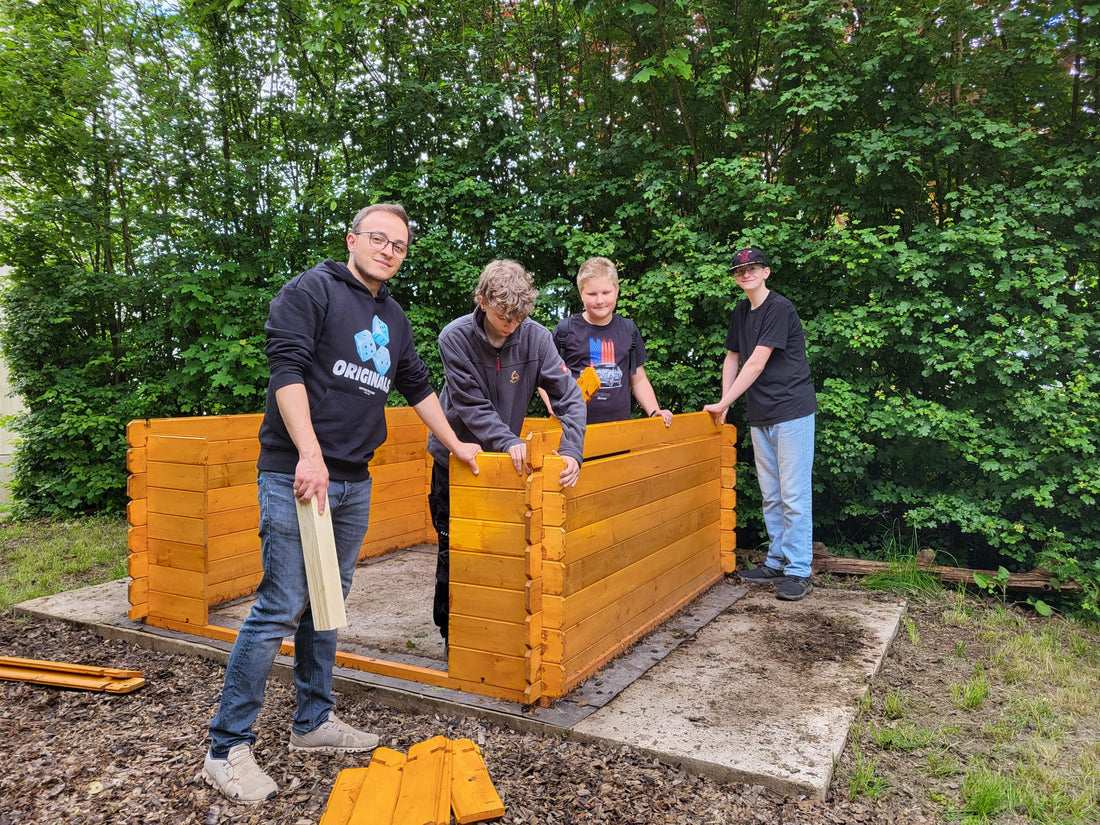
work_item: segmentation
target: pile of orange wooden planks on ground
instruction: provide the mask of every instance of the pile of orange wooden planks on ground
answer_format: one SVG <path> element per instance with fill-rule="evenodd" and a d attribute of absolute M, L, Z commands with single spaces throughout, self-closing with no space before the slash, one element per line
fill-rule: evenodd
<path fill-rule="evenodd" d="M 337 777 L 320 825 L 449 825 L 452 811 L 458 825 L 498 818 L 504 815 L 505 808 L 490 778 L 478 746 L 470 739 L 450 740 L 440 735 L 412 746 L 407 755 L 388 748 L 377 748 L 367 768 L 344 769 Z"/>
<path fill-rule="evenodd" d="M 146 682 L 140 671 L 117 669 L 11 657 L 0 657 L 0 679 L 61 687 L 115 693 L 128 693 L 142 687 Z"/>

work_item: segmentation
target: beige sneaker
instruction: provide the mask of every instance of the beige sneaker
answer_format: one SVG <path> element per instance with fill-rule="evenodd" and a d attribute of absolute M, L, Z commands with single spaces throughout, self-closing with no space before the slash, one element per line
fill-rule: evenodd
<path fill-rule="evenodd" d="M 207 783 L 218 790 L 228 798 L 237 802 L 257 803 L 273 798 L 278 790 L 276 783 L 262 770 L 254 759 L 250 744 L 242 743 L 231 748 L 226 759 L 214 759 L 208 751 L 201 774 Z"/>
<path fill-rule="evenodd" d="M 377 747 L 380 739 L 377 735 L 356 729 L 339 720 L 334 713 L 330 713 L 328 720 L 314 730 L 306 734 L 301 734 L 291 731 L 289 746 L 290 751 L 307 751 L 340 753 L 370 751 Z"/>

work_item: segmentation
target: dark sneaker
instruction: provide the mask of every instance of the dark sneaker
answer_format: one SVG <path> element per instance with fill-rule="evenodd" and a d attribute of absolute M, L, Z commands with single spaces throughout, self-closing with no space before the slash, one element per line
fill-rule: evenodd
<path fill-rule="evenodd" d="M 270 799 L 277 794 L 277 785 L 256 763 L 249 745 L 243 742 L 231 748 L 226 759 L 216 759 L 208 753 L 205 759 L 202 774 L 204 780 L 230 799 L 239 802 L 256 803 Z"/>
<path fill-rule="evenodd" d="M 782 571 L 762 564 L 761 566 L 748 570 L 739 571 L 738 575 L 741 580 L 748 583 L 757 584 L 771 584 L 782 580 L 786 577 Z"/>
<path fill-rule="evenodd" d="M 781 600 L 795 601 L 803 599 L 811 593 L 813 589 L 813 585 L 809 577 L 804 577 L 786 576 L 783 582 L 777 589 L 777 598 Z"/>
<path fill-rule="evenodd" d="M 358 730 L 339 720 L 334 713 L 330 713 L 328 720 L 313 731 L 306 734 L 291 732 L 289 746 L 290 751 L 309 751 L 335 753 L 361 752 L 372 750 L 379 744 L 379 737 L 374 734 Z"/>

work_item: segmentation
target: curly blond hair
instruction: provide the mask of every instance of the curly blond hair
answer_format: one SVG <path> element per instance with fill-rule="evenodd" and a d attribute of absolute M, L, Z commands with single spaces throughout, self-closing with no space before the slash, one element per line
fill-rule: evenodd
<path fill-rule="evenodd" d="M 534 286 L 532 276 L 518 261 L 504 259 L 491 261 L 482 271 L 474 295 L 509 321 L 518 322 L 529 316 L 533 309 L 538 293 Z"/>

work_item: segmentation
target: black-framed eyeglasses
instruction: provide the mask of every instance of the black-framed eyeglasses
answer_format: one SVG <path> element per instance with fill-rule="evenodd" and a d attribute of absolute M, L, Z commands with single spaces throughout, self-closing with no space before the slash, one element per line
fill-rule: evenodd
<path fill-rule="evenodd" d="M 385 233 L 374 231 L 353 231 L 352 234 L 357 235 L 366 235 L 369 246 L 374 249 L 380 251 L 385 251 L 388 245 L 391 250 L 393 256 L 402 259 L 407 255 L 409 246 L 405 241 L 395 240 L 390 240 Z"/>

